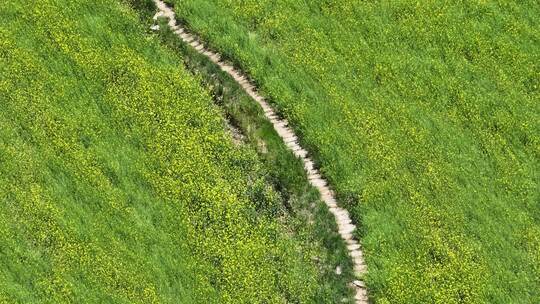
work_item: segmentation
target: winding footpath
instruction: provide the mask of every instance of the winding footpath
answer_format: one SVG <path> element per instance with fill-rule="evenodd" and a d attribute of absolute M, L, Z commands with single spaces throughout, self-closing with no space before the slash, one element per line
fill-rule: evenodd
<path fill-rule="evenodd" d="M 225 72 L 229 74 L 244 90 L 249 95 L 261 106 L 267 119 L 272 123 L 276 131 L 290 150 L 299 158 L 302 159 L 309 181 L 320 193 L 322 199 L 336 219 L 340 235 L 345 242 L 350 256 L 353 262 L 355 274 L 359 278 L 351 283 L 356 292 L 355 299 L 357 304 L 368 304 L 367 291 L 364 282 L 359 279 L 367 270 L 363 257 L 362 249 L 358 241 L 354 239 L 352 234 L 356 227 L 352 222 L 350 217 L 348 211 L 338 206 L 333 192 L 329 187 L 327 181 L 320 175 L 319 171 L 315 168 L 314 163 L 308 155 L 308 152 L 299 145 L 295 133 L 288 126 L 288 122 L 283 119 L 279 119 L 274 111 L 261 95 L 258 94 L 255 87 L 244 74 L 222 60 L 219 54 L 207 49 L 199 39 L 177 24 L 174 11 L 160 0 L 153 0 L 159 10 L 154 17 L 155 20 L 160 17 L 168 18 L 168 24 L 175 33 L 187 44 L 191 45 L 196 51 L 205 56 L 217 65 Z"/>

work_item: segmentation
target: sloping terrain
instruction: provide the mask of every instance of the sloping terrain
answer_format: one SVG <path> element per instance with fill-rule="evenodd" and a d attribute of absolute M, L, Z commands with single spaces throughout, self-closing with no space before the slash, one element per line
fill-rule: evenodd
<path fill-rule="evenodd" d="M 0 209 L 0 302 L 108 303 L 310 303 L 324 300 L 319 293 L 319 272 L 308 248 L 303 248 L 283 225 L 287 218 L 280 196 L 262 177 L 261 166 L 255 153 L 246 147 L 234 145 L 230 136 L 224 131 L 225 123 L 208 92 L 200 86 L 200 82 L 183 68 L 181 58 L 161 47 L 155 38 L 143 30 L 134 11 L 121 2 L 105 1 L 14 0 L 0 2 Z"/>
<path fill-rule="evenodd" d="M 322 172 L 336 189 L 339 203 L 348 209 L 361 228 L 357 235 L 362 241 L 369 270 L 367 280 L 370 295 L 379 303 L 534 303 L 540 301 L 540 113 L 540 40 L 539 7 L 535 1 L 464 2 L 362 1 L 255 1 L 173 0 L 174 7 L 182 22 L 248 73 L 301 135 L 301 142 L 320 164 Z"/>
<path fill-rule="evenodd" d="M 339 235 L 347 245 L 347 249 L 353 265 L 353 269 L 355 273 L 355 279 L 351 284 L 355 291 L 355 299 L 356 303 L 361 304 L 367 303 L 368 300 L 367 291 L 364 283 L 360 280 L 366 272 L 366 268 L 361 247 L 356 239 L 354 239 L 352 233 L 356 228 L 349 216 L 347 210 L 338 207 L 333 193 L 327 185 L 327 181 L 322 178 L 319 172 L 314 166 L 314 162 L 307 156 L 308 152 L 297 143 L 298 138 L 289 127 L 286 120 L 279 119 L 274 111 L 263 97 L 257 93 L 256 89 L 242 72 L 237 70 L 226 62 L 221 61 L 221 55 L 205 48 L 202 42 L 191 34 L 186 32 L 186 29 L 179 25 L 174 12 L 167 4 L 159 0 L 154 0 L 158 10 L 153 19 L 158 21 L 160 17 L 164 17 L 167 25 L 174 34 L 186 44 L 191 46 L 200 55 L 219 67 L 223 72 L 227 73 L 246 94 L 250 96 L 255 103 L 260 106 L 264 116 L 273 127 L 275 131 L 285 145 L 293 152 L 294 156 L 301 160 L 306 176 L 312 186 L 316 188 L 319 194 L 331 213 L 333 214 L 338 228 Z"/>

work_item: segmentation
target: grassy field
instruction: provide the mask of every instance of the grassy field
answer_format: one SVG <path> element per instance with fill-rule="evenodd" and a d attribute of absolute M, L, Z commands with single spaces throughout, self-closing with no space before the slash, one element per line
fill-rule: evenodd
<path fill-rule="evenodd" d="M 304 249 L 309 251 L 319 267 L 320 276 L 317 285 L 317 295 L 309 302 L 322 303 L 352 303 L 354 294 L 349 286 L 354 279 L 351 260 L 339 234 L 334 216 L 320 199 L 318 191 L 309 184 L 302 162 L 289 150 L 265 116 L 262 110 L 227 73 L 223 72 L 219 67 L 191 47 L 186 45 L 167 25 L 168 20 L 163 18 L 158 21 L 162 43 L 174 51 L 181 53 L 186 67 L 200 79 L 203 86 L 209 88 L 216 104 L 222 109 L 230 125 L 242 132 L 242 141 L 257 151 L 266 179 L 281 193 L 288 217 L 282 218 L 282 222 Z M 336 267 L 341 267 L 342 274 L 336 274 Z M 149 13 L 147 20 L 153 15 Z"/>
<path fill-rule="evenodd" d="M 250 145 L 235 145 L 224 128 L 226 124 L 218 107 L 214 105 L 210 90 L 203 88 L 201 80 L 184 69 L 182 58 L 161 46 L 158 37 L 145 31 L 138 15 L 124 1 L 16 1 L 0 2 L 0 208 L 0 303 L 292 303 L 333 302 L 351 292 L 346 289 L 334 290 L 326 282 L 348 278 L 327 278 L 334 268 L 324 269 L 326 260 L 340 261 L 344 254 L 335 234 L 322 241 L 314 237 L 314 227 L 300 231 L 292 230 L 300 219 L 286 212 L 285 198 L 268 183 L 267 169 Z M 316 194 L 308 192 L 311 201 L 316 201 Z M 313 210 L 322 217 L 329 216 L 320 210 Z"/>
<path fill-rule="evenodd" d="M 170 0 L 183 21 L 237 65 L 249 72 L 262 90 L 302 136 L 302 144 L 308 147 L 337 191 L 341 203 L 350 210 L 361 228 L 358 234 L 364 245 L 369 271 L 366 282 L 375 303 L 540 303 L 540 44 L 540 8 L 535 1 L 430 1 L 422 3 L 411 1 L 274 1 Z"/>

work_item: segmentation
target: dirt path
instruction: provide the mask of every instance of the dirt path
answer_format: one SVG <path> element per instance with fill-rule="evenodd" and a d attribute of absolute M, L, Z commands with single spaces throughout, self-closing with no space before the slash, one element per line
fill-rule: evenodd
<path fill-rule="evenodd" d="M 234 78 L 237 83 L 261 106 L 267 119 L 272 123 L 276 131 L 290 150 L 299 158 L 302 159 L 306 173 L 311 184 L 319 190 L 322 199 L 335 217 L 339 230 L 338 232 L 347 245 L 348 250 L 354 265 L 354 269 L 357 277 L 360 278 L 367 270 L 363 257 L 362 249 L 358 241 L 354 239 L 352 233 L 356 228 L 352 222 L 350 217 L 348 211 L 338 206 L 335 197 L 326 180 L 321 176 L 319 172 L 314 166 L 314 162 L 307 156 L 308 152 L 301 147 L 297 142 L 297 138 L 292 129 L 288 127 L 287 121 L 279 119 L 273 110 L 261 95 L 257 93 L 255 86 L 251 84 L 247 78 L 242 72 L 235 69 L 229 64 L 221 60 L 221 56 L 217 53 L 208 50 L 201 41 L 182 27 L 177 25 L 174 11 L 160 0 L 154 0 L 159 10 L 159 12 L 153 18 L 164 17 L 169 19 L 168 24 L 175 33 L 186 43 L 190 45 L 201 54 L 207 57 L 224 71 Z M 367 292 L 364 282 L 359 279 L 351 283 L 356 291 L 355 299 L 357 304 L 368 304 Z"/>

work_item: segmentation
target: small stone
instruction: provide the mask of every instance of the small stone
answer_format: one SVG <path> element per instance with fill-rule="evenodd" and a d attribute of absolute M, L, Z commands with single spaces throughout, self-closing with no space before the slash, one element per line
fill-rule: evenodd
<path fill-rule="evenodd" d="M 347 248 L 351 251 L 357 250 L 360 249 L 360 245 L 358 244 L 353 244 L 351 245 L 347 245 Z"/>
<path fill-rule="evenodd" d="M 153 25 L 149 28 L 154 31 L 158 31 L 160 28 L 160 26 L 158 25 Z"/>
<path fill-rule="evenodd" d="M 361 258 L 363 255 L 361 251 L 357 250 L 353 250 L 349 252 L 349 254 L 352 258 L 356 259 L 357 258 Z"/>
<path fill-rule="evenodd" d="M 321 187 L 326 186 L 326 181 L 322 179 L 313 179 L 309 181 L 313 186 L 317 187 Z M 301 157 L 302 156 L 302 152 L 305 153 L 305 151 L 304 150 L 300 150 L 300 151 L 294 154 Z"/>
<path fill-rule="evenodd" d="M 353 239 L 353 237 L 351 233 L 338 233 L 341 235 L 342 239 L 344 239 L 346 241 L 352 239 Z"/>
<path fill-rule="evenodd" d="M 154 15 L 153 20 L 157 20 L 159 17 L 163 16 L 163 12 L 161 11 L 158 12 Z"/>
<path fill-rule="evenodd" d="M 318 173 L 313 173 L 309 175 L 308 178 L 309 180 L 320 179 L 322 178 L 320 174 Z"/>
<path fill-rule="evenodd" d="M 359 287 L 364 288 L 365 286 L 365 285 L 362 281 L 358 280 L 354 280 L 356 281 L 353 281 L 353 284 L 357 287 Z"/>
<path fill-rule="evenodd" d="M 324 202 L 328 207 L 329 208 L 333 208 L 338 207 L 336 202 L 333 200 L 323 200 Z"/>
<path fill-rule="evenodd" d="M 349 234 L 353 232 L 356 229 L 354 225 L 348 224 L 343 224 L 340 222 L 337 224 L 340 226 L 338 231 L 339 231 L 340 234 Z"/>
<path fill-rule="evenodd" d="M 341 267 L 339 265 L 337 266 L 335 271 L 337 275 L 341 275 L 342 271 Z"/>
<path fill-rule="evenodd" d="M 297 137 L 293 135 L 289 135 L 291 136 L 286 137 L 284 140 L 286 144 L 291 143 L 296 143 L 297 139 Z"/>
<path fill-rule="evenodd" d="M 356 299 L 357 303 L 368 303 L 368 299 L 366 291 L 364 288 L 358 288 L 355 297 L 355 301 Z"/>
<path fill-rule="evenodd" d="M 359 275 L 363 274 L 367 272 L 367 267 L 363 264 L 356 264 L 354 267 L 354 271 Z"/>
<path fill-rule="evenodd" d="M 294 154 L 298 157 L 302 158 L 306 157 L 308 153 L 304 149 L 301 149 L 294 151 Z M 326 182 L 323 180 L 318 180 L 316 185 L 315 186 L 319 185 L 322 186 L 326 185 Z"/>

